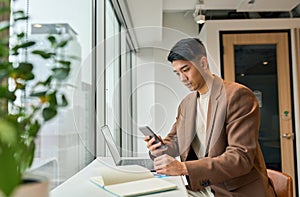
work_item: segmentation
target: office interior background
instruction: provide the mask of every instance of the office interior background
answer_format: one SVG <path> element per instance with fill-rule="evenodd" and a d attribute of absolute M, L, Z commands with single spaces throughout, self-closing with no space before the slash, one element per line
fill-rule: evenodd
<path fill-rule="evenodd" d="M 160 135 L 165 136 L 169 131 L 176 118 L 177 108 L 182 98 L 189 92 L 181 83 L 173 72 L 171 64 L 166 60 L 169 50 L 179 39 L 189 37 L 199 37 L 207 47 L 211 72 L 224 78 L 228 72 L 225 47 L 227 34 L 266 34 L 281 33 L 287 36 L 287 78 L 282 79 L 281 70 L 275 67 L 279 60 L 275 57 L 284 51 L 277 50 L 275 44 L 240 44 L 234 48 L 234 53 L 241 55 L 234 59 L 236 81 L 243 83 L 253 89 L 261 105 L 262 119 L 259 138 L 268 167 L 289 173 L 294 179 L 296 187 L 300 184 L 298 180 L 300 170 L 299 153 L 300 137 L 299 99 L 300 91 L 300 32 L 300 0 L 248 0 L 232 0 L 228 1 L 208 0 L 201 1 L 195 0 L 84 0 L 47 1 L 43 0 L 20 0 L 13 3 L 13 9 L 24 8 L 31 18 L 19 27 L 27 30 L 30 38 L 39 41 L 38 47 L 44 47 L 45 34 L 62 32 L 75 38 L 67 48 L 68 52 L 80 57 L 80 61 L 74 61 L 70 82 L 74 87 L 66 89 L 70 104 L 59 116 L 44 126 L 38 140 L 33 169 L 47 174 L 51 180 L 51 188 L 54 188 L 89 164 L 96 156 L 109 156 L 100 128 L 104 125 L 108 125 L 123 156 L 148 156 L 142 135 L 138 130 L 138 126 L 148 125 Z M 288 110 L 281 108 L 279 94 L 287 94 L 281 89 L 288 89 L 290 106 Z M 205 23 L 198 24 L 195 18 L 205 15 Z M 251 68 L 254 63 L 249 60 L 261 60 L 262 65 Z M 292 160 L 286 162 L 286 150 L 292 154 Z M 288 130 L 282 131 L 282 124 L 289 122 Z M 36 73 L 42 77 L 44 70 L 36 69 Z M 278 83 L 282 81 L 289 81 L 288 87 Z M 265 54 L 270 59 L 263 59 L 261 54 Z"/>

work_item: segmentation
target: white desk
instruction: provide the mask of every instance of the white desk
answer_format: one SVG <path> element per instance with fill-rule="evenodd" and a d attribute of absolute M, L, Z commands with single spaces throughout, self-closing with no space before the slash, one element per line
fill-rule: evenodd
<path fill-rule="evenodd" d="M 109 197 L 114 196 L 94 184 L 90 181 L 90 177 L 95 176 L 99 174 L 98 167 L 112 165 L 112 158 L 100 157 L 92 162 L 87 166 L 76 174 L 50 192 L 50 197 L 64 197 L 68 196 L 77 197 Z M 180 176 L 169 176 L 163 179 L 174 183 L 178 186 L 177 190 L 168 191 L 150 195 L 143 195 L 145 196 L 158 197 L 156 196 L 162 197 L 179 196 L 181 197 L 188 196 L 185 186 Z"/>

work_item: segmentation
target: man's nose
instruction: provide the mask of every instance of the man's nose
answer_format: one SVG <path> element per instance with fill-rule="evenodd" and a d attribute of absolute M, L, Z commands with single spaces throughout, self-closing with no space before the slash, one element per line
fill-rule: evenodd
<path fill-rule="evenodd" d="M 179 78 L 180 76 L 180 81 L 184 82 L 188 80 L 187 79 L 186 75 L 185 75 L 182 73 L 181 72 Z"/>

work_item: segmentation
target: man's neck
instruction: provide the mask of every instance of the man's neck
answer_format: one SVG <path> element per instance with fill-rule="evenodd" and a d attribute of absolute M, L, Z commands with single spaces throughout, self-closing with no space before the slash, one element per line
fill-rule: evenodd
<path fill-rule="evenodd" d="M 209 90 L 208 86 L 207 85 L 207 84 L 204 86 L 199 90 L 198 91 L 199 94 L 202 95 L 208 92 Z"/>

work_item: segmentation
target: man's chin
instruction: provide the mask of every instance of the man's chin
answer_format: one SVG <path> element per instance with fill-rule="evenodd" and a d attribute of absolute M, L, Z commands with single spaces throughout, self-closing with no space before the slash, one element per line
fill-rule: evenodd
<path fill-rule="evenodd" d="M 191 87 L 187 87 L 190 91 L 194 91 L 195 89 L 194 90 L 193 86 L 189 86 Z"/>

